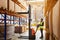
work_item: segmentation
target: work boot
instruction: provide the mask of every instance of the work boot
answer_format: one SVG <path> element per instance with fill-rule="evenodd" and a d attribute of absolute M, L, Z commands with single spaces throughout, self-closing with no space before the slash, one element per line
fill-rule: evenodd
<path fill-rule="evenodd" d="M 40 39 L 44 37 L 42 36 L 41 36 Z"/>

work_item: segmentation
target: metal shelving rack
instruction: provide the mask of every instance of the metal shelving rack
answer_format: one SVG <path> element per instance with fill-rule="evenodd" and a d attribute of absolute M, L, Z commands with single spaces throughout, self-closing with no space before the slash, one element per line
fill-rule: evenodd
<path fill-rule="evenodd" d="M 4 40 L 6 40 L 6 24 L 7 24 L 7 20 L 9 22 L 9 24 L 11 24 L 11 21 L 13 21 L 13 24 L 15 24 L 15 21 L 18 21 L 20 26 L 20 18 L 22 17 L 20 16 L 21 14 L 28 14 L 29 15 L 29 19 L 28 20 L 29 20 L 29 34 L 30 34 L 31 12 L 30 11 L 31 11 L 30 5 L 29 5 L 29 11 L 28 12 L 20 12 L 20 14 L 19 13 L 12 12 L 5 9 L 0 9 L 0 15 L 1 15 L 1 17 L 3 17 L 3 19 L 0 18 L 0 20 L 3 20 L 1 22 L 4 21 Z M 15 17 L 17 17 L 19 20 L 15 20 Z M 9 15 L 10 16 L 10 19 L 8 19 L 9 17 L 7 15 Z M 11 17 L 13 17 L 13 20 L 11 20 Z M 11 14 L 11 13 L 13 13 Z M 2 14 L 4 14 L 2 15 Z M 5 15 L 3 16 L 3 15 Z M 30 35 L 29 36 L 30 37 Z"/>
<path fill-rule="evenodd" d="M 11 16 L 9 14 L 10 18 L 9 20 L 9 16 L 8 18 L 7 13 L 4 11 L 2 11 L 4 12 L 0 11 L 1 18 L 0 19 L 0 26 L 3 21 L 4 27 L 4 39 L 6 40 L 6 29 L 7 25 L 14 25 L 15 23 L 15 21 L 18 21 L 16 23 L 18 22 L 21 23 L 19 22 L 20 20 L 15 20 L 15 16 Z M 11 18 L 13 17 L 13 19 Z M 20 19 L 20 17 L 18 18 Z M 2 14 L 3 14 L 3 15 L 2 16 Z M 11 21 L 11 19 L 12 19 L 12 20 Z M 12 24 L 12 22 L 13 22 L 13 23 Z"/>

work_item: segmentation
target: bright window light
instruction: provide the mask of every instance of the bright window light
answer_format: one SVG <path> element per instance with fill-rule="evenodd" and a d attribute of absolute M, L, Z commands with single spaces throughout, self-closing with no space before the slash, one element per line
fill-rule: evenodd
<path fill-rule="evenodd" d="M 45 1 L 43 0 L 37 0 L 40 1 Z"/>
<path fill-rule="evenodd" d="M 39 1 L 44 2 L 44 0 L 28 0 L 32 2 L 33 1 Z"/>
<path fill-rule="evenodd" d="M 43 2 L 45 0 L 36 0 L 34 1 L 39 1 Z"/>

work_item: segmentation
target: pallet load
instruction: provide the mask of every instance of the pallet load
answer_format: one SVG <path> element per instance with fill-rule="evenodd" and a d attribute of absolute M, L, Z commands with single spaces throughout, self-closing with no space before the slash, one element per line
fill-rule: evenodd
<path fill-rule="evenodd" d="M 6 27 L 6 38 L 7 40 L 12 38 L 12 37 L 14 34 L 14 26 L 12 25 L 7 24 Z M 4 24 L 0 24 L 0 40 L 4 40 Z"/>

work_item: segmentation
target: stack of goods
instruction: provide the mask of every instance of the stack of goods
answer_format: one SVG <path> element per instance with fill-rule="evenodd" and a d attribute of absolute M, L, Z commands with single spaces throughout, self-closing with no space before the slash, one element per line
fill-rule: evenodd
<path fill-rule="evenodd" d="M 5 39 L 11 39 L 14 34 L 14 26 L 9 24 L 6 24 L 6 36 L 7 38 Z M 4 40 L 4 23 L 0 23 L 0 40 Z"/>

